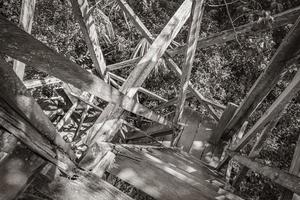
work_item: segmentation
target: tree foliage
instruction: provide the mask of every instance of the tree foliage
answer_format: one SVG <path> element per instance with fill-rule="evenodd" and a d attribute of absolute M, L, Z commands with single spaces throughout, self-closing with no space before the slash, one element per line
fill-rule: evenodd
<path fill-rule="evenodd" d="M 272 56 L 291 26 L 287 26 L 249 36 L 236 35 L 236 40 L 220 45 L 212 46 L 201 50 L 197 49 L 191 80 L 194 86 L 207 98 L 223 104 L 230 102 L 240 104 L 261 72 L 265 69 Z M 44 43 L 87 69 L 93 69 L 93 64 L 78 25 L 74 19 L 70 3 L 66 0 L 45 0 L 37 2 L 32 35 Z M 90 4 L 94 8 L 93 13 L 100 39 L 101 47 L 107 64 L 111 64 L 126 60 L 132 57 L 143 56 L 150 45 L 141 36 L 134 26 L 120 9 L 114 0 L 102 1 L 104 0 L 94 1 L 90 0 Z M 272 15 L 300 5 L 298 0 L 215 0 L 207 0 L 205 6 L 205 13 L 202 21 L 200 37 L 203 38 L 226 29 L 230 29 L 257 20 L 270 20 Z M 268 165 L 288 170 L 291 162 L 293 153 L 298 136 L 300 124 L 300 98 L 298 93 L 286 110 L 267 142 L 265 147 L 261 153 L 259 159 Z M 158 35 L 167 22 L 181 4 L 183 0 L 128 0 L 128 2 L 153 35 Z M 167 67 L 162 60 L 160 65 L 154 71 L 144 84 L 145 87 L 167 99 L 175 97 L 177 93 L 180 81 Z M 275 199 L 279 196 L 281 188 L 255 173 L 250 172 L 237 190 L 248 199 Z M 298 67 L 293 65 L 288 67 L 283 77 L 250 119 L 250 126 L 254 123 L 279 95 L 287 85 Z M 21 0 L 0 0 L 0 13 L 18 25 L 21 4 Z M 176 38 L 173 47 L 185 44 L 188 28 L 186 24 Z M 151 108 L 155 107 L 159 102 L 141 94 L 139 98 L 140 102 Z M 34 70 L 29 66 L 26 70 L 26 79 L 39 78 L 47 75 Z M 193 98 L 187 102 L 203 114 L 208 115 L 207 111 Z M 117 74 L 126 78 L 133 68 L 133 66 L 121 70 L 117 70 Z M 173 58 L 181 67 L 183 56 L 177 56 Z M 175 109 L 169 108 L 159 112 L 167 113 Z M 263 21 L 262 26 L 269 26 L 268 21 Z M 244 149 L 245 152 L 249 151 L 249 146 Z"/>

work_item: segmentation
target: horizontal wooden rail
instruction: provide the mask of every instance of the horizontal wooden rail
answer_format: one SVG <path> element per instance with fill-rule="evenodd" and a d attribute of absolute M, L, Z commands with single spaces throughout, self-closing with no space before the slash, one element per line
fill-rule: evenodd
<path fill-rule="evenodd" d="M 228 152 L 229 155 L 235 160 L 241 164 L 248 167 L 253 171 L 265 176 L 274 182 L 298 194 L 300 194 L 300 177 L 293 175 L 278 169 L 267 166 L 264 165 L 254 161 L 254 160 L 233 152 Z"/>

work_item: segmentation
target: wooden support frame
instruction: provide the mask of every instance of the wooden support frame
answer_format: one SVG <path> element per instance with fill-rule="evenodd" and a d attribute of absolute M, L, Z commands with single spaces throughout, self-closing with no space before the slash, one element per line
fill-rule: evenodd
<path fill-rule="evenodd" d="M 284 39 L 274 55 L 265 70 L 260 76 L 251 89 L 248 93 L 246 97 L 239 107 L 235 115 L 229 123 L 224 132 L 223 139 L 227 141 L 242 124 L 252 113 L 276 84 L 280 78 L 281 74 L 285 68 L 288 61 L 294 58 L 300 51 L 300 18 L 298 18 L 290 31 Z"/>
<path fill-rule="evenodd" d="M 256 162 L 252 159 L 240 155 L 236 153 L 230 152 L 231 157 L 238 162 L 245 166 L 247 166 L 252 170 L 269 178 L 274 182 L 298 194 L 300 194 L 300 177 L 287 173 L 281 170 L 265 166 L 257 162 Z"/>
<path fill-rule="evenodd" d="M 176 36 L 179 31 L 189 17 L 192 4 L 192 0 L 185 0 L 158 36 L 154 41 L 145 55 L 139 62 L 129 76 L 120 89 L 121 92 L 123 92 L 130 97 L 134 97 L 140 87 L 152 70 L 158 63 L 160 58 L 164 53 L 171 42 Z M 122 109 L 116 107 L 113 104 L 109 104 L 101 114 L 95 124 L 104 124 L 99 127 L 98 125 L 92 127 L 89 138 L 94 138 L 96 141 L 95 135 L 102 137 L 104 133 L 101 129 L 105 123 L 101 122 L 106 122 L 112 118 L 118 118 L 122 115 L 123 111 Z M 110 134 L 115 134 L 120 127 L 116 127 Z M 112 136 L 106 134 L 108 138 Z M 89 143 L 93 141 L 89 141 Z"/>
<path fill-rule="evenodd" d="M 20 18 L 20 24 L 24 31 L 31 33 L 32 26 L 34 17 L 34 12 L 35 8 L 36 0 L 22 0 L 22 4 Z M 17 75 L 22 81 L 25 73 L 25 64 L 17 60 L 14 60 L 13 64 L 13 68 Z"/>
<path fill-rule="evenodd" d="M 139 86 L 138 91 L 147 95 L 157 100 L 164 102 L 168 102 L 169 101 L 152 92 L 142 87 L 140 87 Z M 109 72 L 108 71 L 108 75 L 112 78 L 123 83 L 127 80 L 113 73 Z"/>
<path fill-rule="evenodd" d="M 52 142 L 60 148 L 65 152 L 72 156 L 71 146 L 64 141 L 57 133 L 55 128 L 51 122 L 37 103 L 31 96 L 22 82 L 17 76 L 14 72 L 12 68 L 8 66 L 8 65 L 0 56 L 0 72 L 1 76 L 0 81 L 0 97 L 10 105 L 14 107 L 18 113 L 29 121 L 35 128 Z"/>
<path fill-rule="evenodd" d="M 54 76 L 59 79 L 74 86 L 83 91 L 86 91 L 104 100 L 119 106 L 128 111 L 165 125 L 170 125 L 172 124 L 163 117 L 150 110 L 133 99 L 125 95 L 106 83 L 102 80 L 83 69 L 81 67 L 55 52 L 10 22 L 2 16 L 0 16 L 0 41 L 2 45 L 0 52 L 8 55 L 47 73 Z"/>
<path fill-rule="evenodd" d="M 129 16 L 131 20 L 135 25 L 138 30 L 142 33 L 143 37 L 147 39 L 149 43 L 153 43 L 153 37 L 152 35 L 132 9 L 125 0 L 117 0 L 117 1 L 119 5 L 125 13 Z M 197 100 L 204 103 L 204 104 L 208 110 L 216 120 L 220 119 L 218 117 L 210 106 L 206 105 L 206 103 L 213 104 L 218 107 L 222 107 L 222 105 L 219 105 L 210 101 L 210 100 L 205 99 L 201 94 L 192 87 L 191 83 L 189 83 L 189 88 L 193 93 Z M 167 52 L 164 56 L 168 66 L 180 77 L 182 73 L 180 69 L 177 65 L 171 58 L 168 54 Z"/>
<path fill-rule="evenodd" d="M 281 116 L 281 113 L 278 118 L 271 121 L 269 123 L 262 131 L 262 132 L 255 143 L 250 152 L 248 156 L 250 158 L 254 158 L 258 156 L 263 147 L 263 145 L 267 138 L 271 135 L 272 131 L 275 127 L 279 120 Z M 242 167 L 236 176 L 233 182 L 233 187 L 237 187 L 238 183 L 239 185 L 240 183 L 246 174 L 247 174 L 248 170 L 247 166 L 242 166 Z"/>
<path fill-rule="evenodd" d="M 235 151 L 239 151 L 254 137 L 256 133 L 262 130 L 269 122 L 275 118 L 279 117 L 281 113 L 285 108 L 286 106 L 294 96 L 300 89 L 300 69 L 296 74 L 293 79 L 287 87 L 275 101 L 263 115 L 253 126 L 239 142 L 234 146 L 232 150 Z M 229 160 L 229 156 L 225 156 L 225 157 L 218 166 L 217 169 L 219 169 L 226 164 Z"/>
<path fill-rule="evenodd" d="M 300 13 L 300 6 L 295 8 L 294 8 L 275 15 L 273 17 L 273 22 L 271 22 L 271 26 L 259 26 L 259 21 L 254 22 L 237 27 L 236 26 L 234 31 L 233 29 L 223 31 L 199 40 L 197 48 L 200 49 L 208 47 L 213 45 L 222 44 L 226 42 L 236 40 L 236 35 L 246 35 L 255 34 L 259 32 L 267 31 L 270 27 L 273 29 L 292 23 L 294 23 L 298 17 Z M 185 52 L 186 46 L 183 46 L 169 52 L 172 56 L 176 55 L 177 54 L 182 54 Z"/>

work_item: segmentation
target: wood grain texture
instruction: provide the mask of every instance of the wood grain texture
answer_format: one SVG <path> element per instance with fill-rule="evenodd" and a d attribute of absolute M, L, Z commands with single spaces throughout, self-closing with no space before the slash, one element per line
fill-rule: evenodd
<path fill-rule="evenodd" d="M 267 67 L 257 80 L 248 93 L 244 100 L 240 105 L 235 115 L 229 123 L 227 127 L 223 136 L 223 140 L 229 140 L 236 130 L 240 128 L 242 124 L 252 113 L 276 84 L 280 78 L 281 73 L 282 73 L 286 66 L 286 63 L 296 55 L 300 52 L 300 18 L 298 18 L 290 31 L 284 39 L 273 56 Z"/>
<path fill-rule="evenodd" d="M 271 22 L 271 26 L 261 26 L 258 21 L 247 24 L 237 27 L 235 27 L 235 30 L 230 29 L 230 30 L 221 31 L 221 32 L 208 36 L 209 37 L 199 39 L 197 47 L 199 49 L 208 47 L 213 45 L 222 44 L 226 42 L 231 41 L 236 39 L 236 34 L 241 35 L 251 35 L 256 34 L 259 32 L 261 32 L 269 30 L 270 28 L 274 29 L 288 24 L 294 23 L 298 17 L 300 13 L 300 7 L 296 7 L 296 8 L 291 9 L 275 15 L 273 16 L 274 20 L 275 21 Z M 170 52 L 169 53 L 173 56 L 177 54 L 182 54 L 185 52 L 186 46 L 182 46 Z"/>
<path fill-rule="evenodd" d="M 93 62 L 95 68 L 99 75 L 102 79 L 107 80 L 107 78 L 105 78 L 106 72 L 106 65 L 103 54 L 101 49 L 97 32 L 94 20 L 92 15 L 92 11 L 89 8 L 88 1 L 86 0 L 71 0 L 71 2 L 73 10 L 75 17 L 79 23 L 82 32 L 86 43 Z"/>
<path fill-rule="evenodd" d="M 186 98 L 186 94 L 188 90 L 189 81 L 191 74 L 191 72 L 193 65 L 194 58 L 196 50 L 197 42 L 201 25 L 203 12 L 204 12 L 203 5 L 205 1 L 206 0 L 194 0 L 193 3 L 191 11 L 191 16 L 190 25 L 187 43 L 187 49 L 185 54 L 184 63 L 182 68 L 182 72 L 180 88 L 179 91 L 178 102 L 173 120 L 176 124 L 179 121 L 182 116 L 183 111 L 184 109 L 184 105 Z"/>
<path fill-rule="evenodd" d="M 35 8 L 36 0 L 22 0 L 22 5 L 21 9 L 20 20 L 19 22 L 24 31 L 31 33 L 32 25 L 34 17 L 34 12 Z M 13 68 L 17 75 L 22 81 L 24 76 L 25 70 L 25 64 L 17 60 L 14 60 L 13 64 Z"/>
<path fill-rule="evenodd" d="M 161 116 L 150 110 L 133 99 L 123 94 L 116 89 L 105 83 L 104 81 L 88 72 L 76 64 L 67 59 L 46 46 L 34 38 L 11 23 L 2 16 L 0 16 L 0 41 L 2 44 L 0 51 L 1 52 L 21 61 L 53 76 L 67 83 L 71 84 L 81 90 L 89 92 L 102 99 L 121 107 L 126 110 L 154 121 L 167 125 L 170 123 Z"/>
<path fill-rule="evenodd" d="M 139 87 L 141 86 L 151 72 L 154 67 L 159 63 L 159 60 L 166 50 L 169 45 L 176 36 L 179 31 L 189 17 L 192 4 L 192 0 L 185 0 L 176 12 L 172 17 L 164 28 L 154 41 L 147 52 L 137 65 L 123 84 L 119 90 L 132 98 L 133 98 L 137 92 Z M 89 136 L 86 141 L 91 144 L 91 137 L 94 141 L 100 139 L 106 141 L 110 140 L 116 133 L 120 126 L 115 126 L 109 133 L 105 132 L 105 127 L 107 127 L 107 124 L 112 122 L 112 120 L 117 120 L 123 114 L 123 110 L 119 108 L 112 104 L 109 104 L 101 114 L 97 120 L 95 124 L 90 130 Z M 106 136 L 103 138 L 104 134 Z"/>

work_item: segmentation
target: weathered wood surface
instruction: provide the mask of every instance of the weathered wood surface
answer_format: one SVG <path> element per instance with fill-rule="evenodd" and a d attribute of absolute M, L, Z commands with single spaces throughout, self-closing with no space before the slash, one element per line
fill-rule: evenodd
<path fill-rule="evenodd" d="M 33 185 L 35 185 L 34 189 L 35 189 L 42 194 L 48 198 L 46 199 L 65 200 L 124 200 L 133 200 L 131 198 L 110 184 L 103 180 L 98 176 L 90 172 L 84 172 L 80 171 L 76 173 L 78 177 L 74 180 L 61 176 L 56 177 L 53 181 L 42 185 L 38 182 Z M 31 199 L 31 196 L 29 194 L 26 198 L 26 194 L 24 194 L 23 198 Z M 39 182 L 44 182 L 43 179 Z"/>
<path fill-rule="evenodd" d="M 264 146 L 264 144 L 267 139 L 271 134 L 273 129 L 275 128 L 277 124 L 279 119 L 280 119 L 281 115 L 279 115 L 280 117 L 270 121 L 265 127 L 262 131 L 260 135 L 253 146 L 248 156 L 249 158 L 253 158 L 257 157 L 263 148 Z M 233 184 L 231 184 L 235 187 L 237 187 L 248 172 L 248 167 L 246 166 L 242 166 L 235 178 Z M 283 110 L 282 111 L 283 113 Z"/>
<path fill-rule="evenodd" d="M 185 157 L 180 154 L 180 152 L 168 149 L 153 149 L 150 147 L 146 149 L 130 147 L 129 146 L 115 145 L 114 147 L 116 151 L 116 168 L 109 169 L 109 172 L 115 175 L 151 196 L 157 199 L 171 200 L 182 199 L 240 199 L 240 198 L 210 183 L 212 180 L 219 181 L 215 174 L 203 165 L 196 164 L 191 161 L 187 161 Z"/>
<path fill-rule="evenodd" d="M 188 18 L 189 16 L 192 4 L 192 0 L 185 0 L 158 36 L 154 41 L 147 52 L 134 69 L 129 76 L 120 89 L 120 91 L 132 98 L 137 93 L 138 89 L 143 83 L 151 72 L 154 67 L 159 63 L 159 60 L 164 53 L 171 42 L 176 36 Z M 105 133 L 105 128 L 106 124 L 112 122 L 117 123 L 113 121 L 116 120 L 123 114 L 123 109 L 117 107 L 113 104 L 109 104 L 101 114 L 97 120 L 95 124 L 90 130 L 89 136 L 87 139 L 87 143 L 90 143 L 91 138 L 94 138 L 94 140 L 98 140 L 98 138 L 103 138 L 103 135 L 107 135 L 105 140 L 109 140 L 116 133 L 120 126 L 116 126 L 111 130 L 109 134 Z"/>
<path fill-rule="evenodd" d="M 156 99 L 163 102 L 167 102 L 167 100 L 152 92 L 142 87 L 138 87 L 138 91 L 147 95 L 153 98 L 154 99 Z M 122 84 L 127 80 L 113 73 L 109 72 L 108 75 L 112 78 L 122 83 Z"/>
<path fill-rule="evenodd" d="M 216 127 L 213 131 L 213 134 L 210 140 L 211 143 L 216 144 L 219 142 L 222 136 L 222 134 L 224 131 L 224 130 L 228 123 L 234 115 L 236 110 L 237 110 L 238 106 L 232 103 L 228 103 L 227 107 L 226 108 L 222 114 L 222 115 L 219 121 L 217 126 Z"/>
<path fill-rule="evenodd" d="M 22 192 L 30 182 L 30 177 L 36 173 L 40 166 L 46 162 L 42 158 L 35 154 L 31 151 L 24 145 L 20 143 L 14 149 L 10 154 L 1 161 L 0 166 L 0 200 L 12 200 L 17 198 Z"/>
<path fill-rule="evenodd" d="M 100 98 L 121 107 L 126 110 L 154 121 L 167 125 L 170 123 L 159 115 L 140 104 L 131 98 L 123 94 L 116 89 L 105 83 L 104 81 L 88 72 L 79 66 L 52 50 L 10 22 L 2 16 L 0 16 L 0 37 L 1 47 L 0 52 L 8 55 L 23 62 L 49 74 L 65 82 L 73 85 L 79 89 L 91 93 Z"/>
<path fill-rule="evenodd" d="M 245 135 L 232 149 L 234 151 L 238 151 L 242 149 L 253 137 L 255 137 L 256 133 L 262 130 L 270 121 L 279 117 L 282 111 L 294 96 L 300 89 L 300 70 L 298 70 L 298 71 L 291 82 L 275 101 L 263 115 L 253 126 Z M 219 165 L 218 168 L 220 168 L 223 166 L 228 162 L 229 158 L 230 157 L 226 156 Z"/>
<path fill-rule="evenodd" d="M 206 147 L 207 143 L 211 137 L 212 131 L 215 125 L 214 121 L 210 118 L 201 116 L 198 112 L 190 108 L 186 107 L 185 106 L 180 123 L 182 126 L 181 136 L 178 142 L 177 146 L 182 148 L 183 150 L 200 159 L 203 154 L 203 152 Z"/>
<path fill-rule="evenodd" d="M 72 156 L 71 146 L 64 141 L 57 133 L 55 128 L 49 119 L 44 113 L 38 104 L 33 98 L 24 85 L 14 72 L 12 68 L 0 57 L 0 97 L 8 103 L 12 107 L 31 124 L 42 134 L 48 138 L 52 142 L 64 151 Z"/>
<path fill-rule="evenodd" d="M 285 172 L 279 169 L 278 169 L 263 165 L 259 163 L 254 161 L 254 159 L 251 159 L 244 156 L 242 156 L 236 153 L 231 152 L 229 153 L 232 157 L 232 158 L 243 165 L 248 167 L 253 171 L 265 176 L 271 180 L 272 181 L 290 190 L 298 194 L 300 194 L 300 177 Z"/>
<path fill-rule="evenodd" d="M 48 77 L 42 80 L 37 80 L 39 79 L 33 80 L 28 80 L 23 82 L 27 89 L 32 89 L 38 87 L 40 87 L 48 85 L 61 83 L 62 82 L 58 79 L 54 77 Z"/>
<path fill-rule="evenodd" d="M 247 24 L 237 27 L 236 26 L 234 31 L 233 29 L 223 31 L 212 35 L 205 38 L 201 38 L 198 42 L 198 46 L 197 47 L 198 49 L 207 47 L 218 44 L 222 44 L 229 41 L 236 40 L 236 35 L 251 35 L 256 34 L 259 32 L 266 31 L 270 29 L 270 28 L 274 29 L 288 24 L 294 23 L 300 14 L 300 7 L 296 7 L 296 8 L 291 9 L 275 15 L 273 16 L 274 20 L 274 21 L 270 22 L 272 26 L 261 25 L 258 21 Z M 171 55 L 179 54 L 180 53 L 184 53 L 186 48 L 187 47 L 183 46 L 170 52 Z"/>
<path fill-rule="evenodd" d="M 173 120 L 176 124 L 179 121 L 182 116 L 182 114 L 184 109 L 184 105 L 186 98 L 186 94 L 188 90 L 189 80 L 190 80 L 191 72 L 193 65 L 194 58 L 196 50 L 197 42 L 201 25 L 203 12 L 204 12 L 203 3 L 204 5 L 205 0 L 194 0 L 193 3 L 191 11 L 191 16 L 190 25 L 187 43 L 187 49 L 185 55 L 184 63 L 182 68 L 182 72 L 181 81 L 179 92 L 178 101 L 175 113 Z"/>
<path fill-rule="evenodd" d="M 36 0 L 22 0 L 22 5 L 21 9 L 20 20 L 19 22 L 24 31 L 31 33 L 32 25 L 34 17 L 34 12 L 35 8 Z M 17 60 L 14 60 L 13 67 L 13 68 L 17 75 L 22 81 L 24 76 L 25 70 L 25 64 Z"/>
<path fill-rule="evenodd" d="M 153 43 L 153 37 L 152 35 L 132 9 L 125 0 L 118 0 L 117 2 L 124 12 L 128 15 L 131 20 L 135 25 L 136 28 L 141 32 L 143 37 L 146 38 L 149 43 Z M 218 120 L 218 118 L 215 114 L 212 108 L 207 105 L 206 103 L 210 104 L 214 104 L 217 107 L 222 107 L 222 105 L 220 105 L 204 98 L 199 92 L 194 89 L 190 83 L 189 84 L 189 88 L 193 93 L 197 100 L 201 102 L 204 102 L 204 104 L 212 115 L 213 115 L 216 120 Z M 180 69 L 177 65 L 171 58 L 168 54 L 167 52 L 164 56 L 168 66 L 179 76 L 182 74 Z"/>
<path fill-rule="evenodd" d="M 129 66 L 137 64 L 141 59 L 143 57 L 138 57 L 136 58 L 135 58 L 128 60 L 113 64 L 107 66 L 107 70 L 110 71 L 111 71 L 124 68 Z"/>
<path fill-rule="evenodd" d="M 290 31 L 287 35 L 283 40 L 281 44 L 273 56 L 267 67 L 252 87 L 248 93 L 244 100 L 240 105 L 235 115 L 226 128 L 225 133 L 223 136 L 223 140 L 228 140 L 242 124 L 252 113 L 257 107 L 265 97 L 272 89 L 276 84 L 280 78 L 281 73 L 282 73 L 286 66 L 286 63 L 296 55 L 298 55 L 300 50 L 300 18 L 298 18 Z"/>
<path fill-rule="evenodd" d="M 156 126 L 152 126 L 145 130 L 144 131 L 145 134 L 142 134 L 142 133 L 138 131 L 132 132 L 128 138 L 125 139 L 129 141 L 131 140 L 133 141 L 136 140 L 141 139 L 147 137 L 147 135 L 153 137 L 159 137 L 172 134 L 173 132 L 173 128 L 160 125 L 154 125 Z"/>
<path fill-rule="evenodd" d="M 75 167 L 74 163 L 70 159 L 69 157 L 51 144 L 48 139 L 47 139 L 32 126 L 28 121 L 24 120 L 24 117 L 20 115 L 16 112 L 0 97 L 0 122 L 1 126 L 5 128 L 5 129 L 16 137 L 30 148 L 34 152 L 38 154 L 42 157 L 51 162 L 67 173 L 73 174 L 71 172 Z"/>
<path fill-rule="evenodd" d="M 72 8 L 73 8 L 73 12 L 79 24 L 84 37 L 95 68 L 99 75 L 102 79 L 107 79 L 105 78 L 106 70 L 106 66 L 103 54 L 100 45 L 96 28 L 92 14 L 92 12 L 89 8 L 88 1 L 86 0 L 71 0 Z"/>

